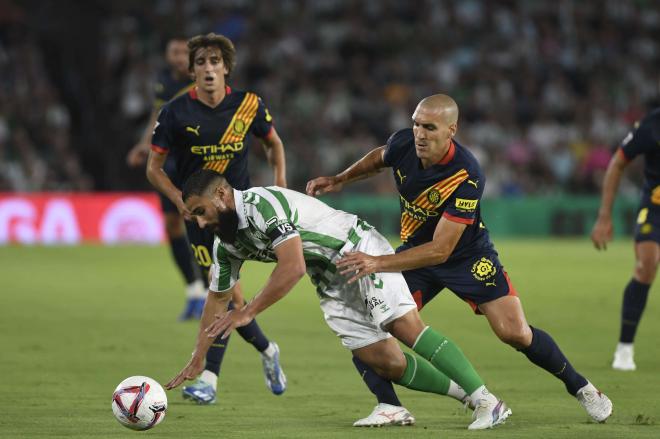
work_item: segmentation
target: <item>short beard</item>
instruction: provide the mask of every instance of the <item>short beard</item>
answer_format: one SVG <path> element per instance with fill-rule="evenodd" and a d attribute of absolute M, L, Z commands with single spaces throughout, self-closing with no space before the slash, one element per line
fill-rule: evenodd
<path fill-rule="evenodd" d="M 218 221 L 219 225 L 215 227 L 214 232 L 222 241 L 231 244 L 235 243 L 238 230 L 238 216 L 236 211 L 231 209 L 225 209 L 227 210 L 218 211 Z"/>

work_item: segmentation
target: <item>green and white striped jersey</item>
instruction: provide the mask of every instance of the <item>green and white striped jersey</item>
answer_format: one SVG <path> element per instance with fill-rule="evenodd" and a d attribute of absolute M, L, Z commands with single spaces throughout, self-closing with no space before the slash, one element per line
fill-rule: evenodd
<path fill-rule="evenodd" d="M 220 292 L 229 290 L 238 281 L 240 268 L 244 260 L 253 260 L 265 262 L 276 262 L 274 248 L 283 242 L 299 235 L 303 244 L 303 251 L 308 273 L 320 296 L 324 296 L 323 292 L 335 279 L 338 274 L 335 264 L 343 252 L 351 249 L 360 239 L 360 232 L 373 228 L 354 215 L 334 209 L 317 199 L 298 192 L 274 186 L 269 187 L 256 187 L 243 191 L 234 190 L 235 205 L 238 217 L 238 231 L 236 240 L 233 245 L 222 241 L 216 236 L 214 243 L 212 274 L 210 290 Z"/>

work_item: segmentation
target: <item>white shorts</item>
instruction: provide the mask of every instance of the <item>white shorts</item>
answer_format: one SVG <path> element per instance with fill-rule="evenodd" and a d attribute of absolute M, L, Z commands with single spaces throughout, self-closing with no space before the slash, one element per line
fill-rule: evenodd
<path fill-rule="evenodd" d="M 345 347 L 352 350 L 367 346 L 392 336 L 383 329 L 394 320 L 417 308 L 403 275 L 399 271 L 389 273 L 376 273 L 370 276 L 366 276 L 351 284 L 347 282 L 350 276 L 343 276 L 338 273 L 324 293 L 328 293 L 320 302 L 327 324 L 338 336 Z M 394 251 L 388 241 L 374 229 L 359 232 L 361 239 L 355 246 L 342 249 L 342 253 L 346 251 L 358 251 L 371 255 L 393 254 Z"/>

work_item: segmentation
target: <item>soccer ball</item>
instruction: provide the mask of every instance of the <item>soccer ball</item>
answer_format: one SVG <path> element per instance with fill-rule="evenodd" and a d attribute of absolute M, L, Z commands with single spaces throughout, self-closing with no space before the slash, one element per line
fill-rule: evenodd
<path fill-rule="evenodd" d="M 159 383 L 152 379 L 144 376 L 132 376 L 121 382 L 116 388 L 113 394 L 112 401 L 112 408 L 115 418 L 123 425 L 128 428 L 135 430 L 146 430 L 152 428 L 164 419 L 167 408 L 167 398 L 164 390 Z"/>

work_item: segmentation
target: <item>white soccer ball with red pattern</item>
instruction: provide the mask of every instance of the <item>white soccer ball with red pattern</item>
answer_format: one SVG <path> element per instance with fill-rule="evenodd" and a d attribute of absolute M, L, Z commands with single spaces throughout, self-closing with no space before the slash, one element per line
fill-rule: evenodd
<path fill-rule="evenodd" d="M 120 423 L 128 428 L 135 430 L 146 430 L 152 428 L 163 421 L 167 408 L 167 398 L 164 390 L 159 383 L 149 377 L 141 376 L 132 376 L 121 382 L 114 391 L 112 399 L 112 409 L 115 417 Z"/>

